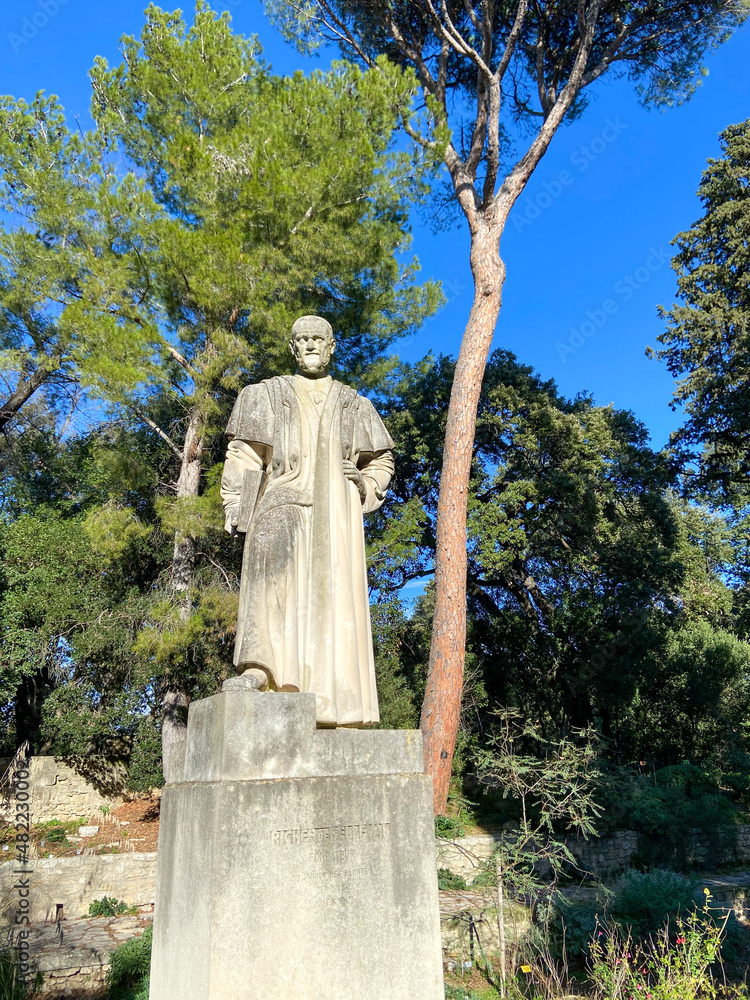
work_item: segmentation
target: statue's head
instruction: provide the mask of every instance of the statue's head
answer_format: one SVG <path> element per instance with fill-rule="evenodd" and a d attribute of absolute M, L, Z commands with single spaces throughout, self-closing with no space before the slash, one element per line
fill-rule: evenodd
<path fill-rule="evenodd" d="M 303 375 L 314 376 L 328 374 L 331 357 L 335 349 L 335 342 L 331 325 L 322 317 L 311 315 L 298 318 L 293 325 L 289 345 L 296 362 L 298 372 Z"/>

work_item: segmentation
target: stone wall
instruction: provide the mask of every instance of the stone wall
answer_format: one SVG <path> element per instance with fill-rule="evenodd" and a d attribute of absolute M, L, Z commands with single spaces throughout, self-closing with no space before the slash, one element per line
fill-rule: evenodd
<path fill-rule="evenodd" d="M 672 862 L 675 868 L 689 870 L 715 869 L 723 865 L 750 863 L 750 824 L 743 824 L 711 833 L 695 830 L 689 832 Z M 632 866 L 634 858 L 639 852 L 640 840 L 637 831 L 617 831 L 613 836 L 587 840 L 568 840 L 567 845 L 582 871 L 601 877 L 611 876 Z M 490 857 L 500 838 L 498 834 L 466 837 L 453 840 L 438 840 L 438 868 L 445 868 L 464 877 L 468 884 L 479 873 L 484 862 Z"/>
<path fill-rule="evenodd" d="M 154 904 L 156 877 L 156 852 L 115 855 L 88 855 L 65 858 L 32 859 L 27 865 L 33 871 L 22 877 L 28 880 L 29 915 L 31 922 L 55 920 L 58 914 L 58 907 L 62 904 L 64 917 L 71 918 L 87 915 L 90 903 L 105 896 L 113 897 L 139 909 L 146 909 Z M 0 923 L 12 923 L 18 910 L 19 899 L 17 865 L 12 861 L 0 864 Z"/>
<path fill-rule="evenodd" d="M 124 763 L 100 757 L 69 757 L 36 756 L 29 759 L 29 792 L 31 796 L 31 822 L 38 823 L 54 820 L 73 820 L 97 815 L 102 808 L 115 808 L 122 803 L 127 774 Z M 0 790 L 0 824 L 12 822 L 14 814 L 14 792 L 12 788 Z M 0 777 L 9 763 L 0 758 Z"/>

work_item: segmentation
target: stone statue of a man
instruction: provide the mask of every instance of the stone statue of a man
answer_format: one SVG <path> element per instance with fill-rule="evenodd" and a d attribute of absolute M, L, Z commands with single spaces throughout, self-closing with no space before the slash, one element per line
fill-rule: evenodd
<path fill-rule="evenodd" d="M 319 726 L 362 726 L 379 721 L 370 622 L 362 515 L 380 508 L 393 473 L 393 442 L 370 401 L 331 377 L 328 371 L 335 344 L 330 323 L 317 316 L 303 316 L 293 324 L 290 345 L 298 372 L 293 376 L 278 376 L 244 388 L 238 397 L 226 431 L 230 438 L 221 486 L 228 532 L 246 531 L 234 662 L 241 674 L 225 682 L 224 689 L 247 688 L 315 692 Z"/>

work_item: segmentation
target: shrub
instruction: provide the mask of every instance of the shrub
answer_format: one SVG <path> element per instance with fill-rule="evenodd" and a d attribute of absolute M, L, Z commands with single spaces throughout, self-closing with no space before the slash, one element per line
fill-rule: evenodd
<path fill-rule="evenodd" d="M 698 882 L 668 870 L 655 870 L 647 873 L 631 871 L 619 878 L 613 887 L 611 900 L 608 907 L 610 917 L 624 930 L 640 940 L 657 933 L 667 921 L 674 924 L 678 917 L 686 918 L 696 907 Z"/>
<path fill-rule="evenodd" d="M 454 986 L 446 985 L 445 990 L 445 994 L 446 1000 L 496 1000 L 500 995 L 493 987 L 489 986 L 485 989 L 478 991 L 474 989 L 461 986 L 458 987 Z"/>
<path fill-rule="evenodd" d="M 438 886 L 439 890 L 466 890 L 468 886 L 463 876 L 456 874 L 445 868 L 438 869 Z"/>
<path fill-rule="evenodd" d="M 737 810 L 722 792 L 718 775 L 688 762 L 661 768 L 651 775 L 637 774 L 627 768 L 610 768 L 599 790 L 600 802 L 603 808 L 603 816 L 598 825 L 600 834 L 606 835 L 616 829 L 631 829 L 639 832 L 639 860 L 644 867 L 666 865 L 683 869 L 689 861 L 686 850 L 690 840 L 690 831 L 697 829 L 705 833 L 722 834 L 723 838 L 733 835 Z"/>
<path fill-rule="evenodd" d="M 46 841 L 51 844 L 63 844 L 67 843 L 67 833 L 63 826 L 56 826 L 50 828 L 48 832 L 46 832 L 45 837 Z"/>
<path fill-rule="evenodd" d="M 542 918 L 548 930 L 550 953 L 559 960 L 564 955 L 573 960 L 589 953 L 589 945 L 597 929 L 598 920 L 602 907 L 593 902 L 577 902 L 569 901 L 557 893 L 554 902 L 550 904 L 549 913 L 545 914 L 540 906 L 538 916 Z"/>
<path fill-rule="evenodd" d="M 665 926 L 655 938 L 651 938 L 644 944 L 634 941 L 629 934 L 621 935 L 616 931 L 597 934 L 591 945 L 590 981 L 594 989 L 592 1000 L 630 1000 L 634 997 L 644 997 L 656 1000 L 694 1000 L 698 997 L 716 997 L 717 993 L 711 970 L 711 965 L 720 958 L 721 941 L 724 925 L 715 923 L 708 914 L 707 905 L 701 912 L 695 911 L 684 921 L 677 920 L 675 927 Z"/>
<path fill-rule="evenodd" d="M 453 839 L 465 836 L 465 829 L 457 819 L 449 816 L 438 816 L 435 820 L 435 833 L 438 838 L 445 839 Z"/>
<path fill-rule="evenodd" d="M 94 917 L 112 917 L 130 913 L 133 914 L 137 912 L 136 907 L 129 906 L 124 902 L 112 897 L 105 896 L 101 899 L 93 901 L 89 907 L 89 916 Z"/>
<path fill-rule="evenodd" d="M 113 952 L 107 978 L 109 1000 L 148 1000 L 149 990 L 149 975 L 152 941 L 152 928 L 148 927 L 141 937 L 127 941 Z"/>

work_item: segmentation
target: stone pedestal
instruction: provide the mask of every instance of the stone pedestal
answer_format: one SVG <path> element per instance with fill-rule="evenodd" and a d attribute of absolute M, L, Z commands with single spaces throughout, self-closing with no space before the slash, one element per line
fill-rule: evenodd
<path fill-rule="evenodd" d="M 315 695 L 233 691 L 191 705 L 182 780 L 166 787 L 162 799 L 150 1000 L 444 1000 L 430 778 L 423 774 L 421 733 L 399 731 L 315 730 Z"/>

